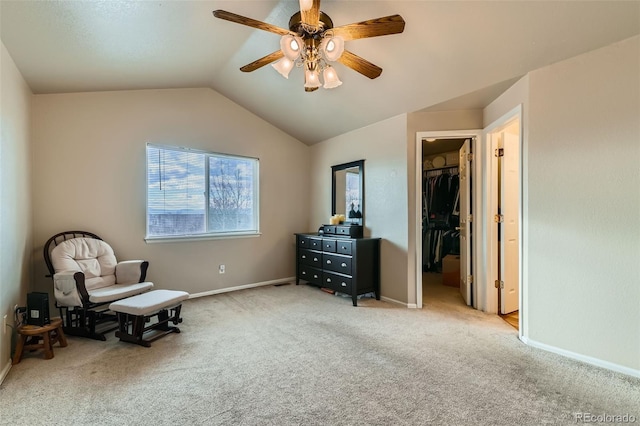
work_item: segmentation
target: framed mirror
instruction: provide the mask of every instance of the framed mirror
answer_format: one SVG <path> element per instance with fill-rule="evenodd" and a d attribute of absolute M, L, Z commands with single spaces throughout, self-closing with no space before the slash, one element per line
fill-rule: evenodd
<path fill-rule="evenodd" d="M 352 223 L 364 226 L 364 160 L 359 160 L 353 162 L 332 166 L 332 215 L 339 214 L 345 215 L 346 223 Z"/>

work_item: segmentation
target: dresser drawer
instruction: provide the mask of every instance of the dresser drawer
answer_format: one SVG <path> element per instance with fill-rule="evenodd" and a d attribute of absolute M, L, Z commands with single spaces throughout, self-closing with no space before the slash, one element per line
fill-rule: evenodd
<path fill-rule="evenodd" d="M 300 265 L 299 270 L 299 274 L 298 278 L 306 281 L 316 285 L 322 285 L 323 279 L 322 278 L 323 272 L 319 269 L 315 268 L 305 265 Z"/>
<path fill-rule="evenodd" d="M 352 253 L 352 242 L 349 240 L 338 240 L 337 243 L 336 248 L 336 252 L 342 254 L 351 255 Z"/>
<path fill-rule="evenodd" d="M 324 233 L 327 234 L 335 234 L 336 232 L 336 227 L 332 225 L 324 225 L 323 228 Z"/>
<path fill-rule="evenodd" d="M 322 241 L 322 251 L 327 252 L 331 252 L 335 253 L 337 244 L 336 240 L 332 239 L 328 239 L 324 238 Z"/>
<path fill-rule="evenodd" d="M 297 246 L 301 248 L 309 248 L 310 246 L 309 237 L 298 235 L 297 238 Z"/>
<path fill-rule="evenodd" d="M 324 253 L 322 257 L 322 268 L 326 270 L 342 273 L 348 275 L 352 275 L 351 271 L 352 259 L 351 257 L 330 254 Z"/>
<path fill-rule="evenodd" d="M 322 238 L 315 238 L 309 237 L 309 247 L 307 248 L 314 250 L 322 250 Z"/>
<path fill-rule="evenodd" d="M 351 294 L 352 286 L 352 282 L 351 278 L 339 274 L 335 274 L 330 272 L 324 271 L 322 277 L 323 286 L 330 288 L 333 290 L 348 294 Z"/>
<path fill-rule="evenodd" d="M 320 252 L 304 249 L 299 249 L 299 261 L 303 264 L 316 267 L 318 268 L 322 268 L 322 255 Z"/>

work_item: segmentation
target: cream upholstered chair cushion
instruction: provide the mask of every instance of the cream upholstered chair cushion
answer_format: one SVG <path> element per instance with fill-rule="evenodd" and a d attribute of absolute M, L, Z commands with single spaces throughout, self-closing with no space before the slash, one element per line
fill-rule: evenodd
<path fill-rule="evenodd" d="M 83 272 L 85 275 L 85 283 L 87 290 L 91 290 L 116 284 L 115 268 L 117 264 L 116 258 L 112 249 L 108 244 L 101 240 L 90 238 L 74 238 L 61 243 L 52 250 L 51 255 L 51 260 L 56 272 Z"/>
<path fill-rule="evenodd" d="M 74 274 L 81 271 L 84 275 L 85 288 L 89 294 L 89 301 L 93 303 L 101 303 L 117 300 L 144 292 L 153 287 L 151 282 L 139 282 L 141 274 L 140 270 L 141 260 L 118 262 L 111 247 L 105 242 L 99 239 L 79 237 L 64 241 L 57 245 L 51 252 L 51 261 L 55 271 L 54 278 L 54 291 L 56 299 L 59 305 L 68 306 L 82 306 L 81 297 L 77 292 Z"/>

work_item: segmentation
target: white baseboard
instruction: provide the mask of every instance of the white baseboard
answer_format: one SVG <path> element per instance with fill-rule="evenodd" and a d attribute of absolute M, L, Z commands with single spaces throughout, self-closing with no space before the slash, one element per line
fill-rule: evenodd
<path fill-rule="evenodd" d="M 295 277 L 287 277 L 289 278 L 284 278 L 273 280 L 255 283 L 231 287 L 220 289 L 197 293 L 190 294 L 189 299 L 203 297 L 218 294 L 235 291 L 264 286 L 286 283 L 295 282 Z"/>
<path fill-rule="evenodd" d="M 278 284 L 295 282 L 295 277 L 289 277 L 268 281 L 260 282 L 214 290 L 203 292 L 190 294 L 189 299 L 191 299 L 224 293 L 258 287 Z M 417 308 L 417 304 L 409 304 L 387 297 L 381 296 L 381 300 L 392 303 L 401 305 L 408 308 Z"/>
<path fill-rule="evenodd" d="M 549 345 L 529 339 L 523 336 L 519 339 L 527 345 L 576 360 L 599 367 L 635 377 L 640 378 L 640 370 L 633 369 L 628 367 L 606 361 L 570 351 Z"/>
<path fill-rule="evenodd" d="M 417 308 L 417 305 L 415 304 L 410 304 L 403 302 L 390 298 L 389 297 L 381 296 L 381 300 L 392 303 L 401 305 L 408 308 Z"/>
<path fill-rule="evenodd" d="M 12 365 L 12 361 L 10 358 L 8 362 L 5 366 L 0 373 L 0 385 L 1 385 L 8 374 L 9 370 L 10 371 Z"/>

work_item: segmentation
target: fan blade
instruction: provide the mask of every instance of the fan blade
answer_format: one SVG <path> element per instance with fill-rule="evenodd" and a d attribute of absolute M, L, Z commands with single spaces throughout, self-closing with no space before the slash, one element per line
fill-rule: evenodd
<path fill-rule="evenodd" d="M 346 25 L 334 28 L 328 31 L 333 33 L 334 36 L 340 36 L 346 41 L 358 39 L 388 35 L 393 34 L 402 33 L 405 26 L 405 22 L 401 16 L 396 14 L 389 16 Z"/>
<path fill-rule="evenodd" d="M 244 66 L 239 69 L 243 72 L 251 72 L 262 67 L 282 58 L 284 54 L 280 49 L 266 56 Z"/>
<path fill-rule="evenodd" d="M 342 64 L 362 74 L 371 79 L 374 79 L 381 75 L 383 69 L 379 67 L 356 55 L 349 51 L 345 50 L 338 60 Z"/>
<path fill-rule="evenodd" d="M 290 34 L 289 30 L 279 27 L 260 21 L 249 18 L 226 11 L 222 10 L 214 10 L 213 13 L 214 17 L 225 20 L 244 25 L 266 31 L 282 35 Z"/>
<path fill-rule="evenodd" d="M 301 19 L 303 23 L 309 25 L 313 27 L 317 27 L 319 23 L 320 0 L 313 0 L 312 8 L 308 11 L 301 11 Z"/>

